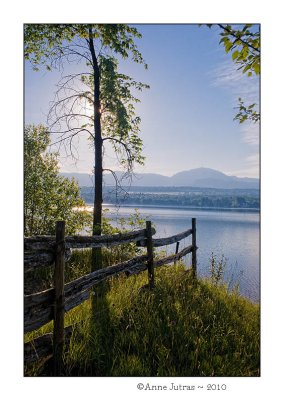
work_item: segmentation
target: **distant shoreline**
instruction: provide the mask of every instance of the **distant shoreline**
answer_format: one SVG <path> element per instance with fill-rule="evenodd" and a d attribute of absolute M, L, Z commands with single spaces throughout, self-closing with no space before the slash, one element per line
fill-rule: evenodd
<path fill-rule="evenodd" d="M 166 205 L 168 206 L 160 205 L 150 205 L 142 204 L 144 205 L 132 204 L 123 204 L 103 203 L 103 207 L 108 208 L 106 207 L 122 208 L 120 207 L 131 208 L 145 209 L 154 208 L 168 209 L 181 210 L 191 210 L 224 211 L 229 211 L 252 212 L 257 213 L 261 212 L 259 208 L 232 208 L 210 207 L 200 207 L 180 206 L 176 206 Z M 93 208 L 93 204 L 87 203 L 86 203 L 88 208 L 89 207 Z"/>

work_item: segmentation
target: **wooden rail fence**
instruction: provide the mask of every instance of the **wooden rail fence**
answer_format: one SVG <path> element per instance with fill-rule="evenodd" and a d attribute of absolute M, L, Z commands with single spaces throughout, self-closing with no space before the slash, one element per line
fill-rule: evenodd
<path fill-rule="evenodd" d="M 39 328 L 54 319 L 54 327 L 53 334 L 47 334 L 24 344 L 24 362 L 28 364 L 37 360 L 42 357 L 53 354 L 54 375 L 60 375 L 62 363 L 63 346 L 71 339 L 72 327 L 64 328 L 64 314 L 89 298 L 90 288 L 107 279 L 120 273 L 124 273 L 128 276 L 148 270 L 149 289 L 155 287 L 155 268 L 170 263 L 174 263 L 187 254 L 192 253 L 192 267 L 193 275 L 196 276 L 197 265 L 196 226 L 196 219 L 192 217 L 192 227 L 184 232 L 165 238 L 154 239 L 155 230 L 151 225 L 151 221 L 146 221 L 146 229 L 137 230 L 132 232 L 98 236 L 65 236 L 65 221 L 56 222 L 56 236 L 42 236 L 28 237 L 24 239 L 24 271 L 26 272 L 55 263 L 54 280 L 54 287 L 40 292 L 24 296 L 24 334 Z M 131 259 L 84 275 L 68 283 L 64 283 L 64 273 L 65 263 L 70 257 L 72 248 L 89 248 L 110 247 L 133 242 L 140 247 L 146 247 L 148 253 Z M 176 243 L 176 253 L 155 261 L 153 248 L 167 245 Z M 191 235 L 193 243 L 179 251 L 179 241 Z"/>

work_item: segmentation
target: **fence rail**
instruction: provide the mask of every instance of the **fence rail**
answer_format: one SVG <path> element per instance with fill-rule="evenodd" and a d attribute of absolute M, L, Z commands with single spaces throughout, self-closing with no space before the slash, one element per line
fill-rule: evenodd
<path fill-rule="evenodd" d="M 146 229 L 144 229 L 135 231 L 110 235 L 94 236 L 69 236 L 65 237 L 65 262 L 70 258 L 71 253 L 70 249 L 89 248 L 95 248 L 108 247 L 108 248 L 119 245 L 134 242 L 145 241 L 146 237 Z M 50 265 L 55 262 L 55 252 L 56 240 L 55 236 L 36 236 L 34 237 L 26 237 L 24 240 L 24 247 L 25 251 L 24 258 L 24 264 L 25 272 L 28 272 L 37 267 Z M 151 228 L 152 235 L 155 235 L 155 229 Z"/>
<path fill-rule="evenodd" d="M 192 233 L 192 229 L 189 229 L 185 231 L 178 234 L 174 235 L 170 237 L 153 239 L 152 241 L 153 243 L 153 247 L 158 247 L 165 246 L 171 244 L 176 243 L 181 240 L 191 235 Z M 137 246 L 141 247 L 145 247 L 146 245 L 146 241 L 144 240 L 137 242 Z"/>
<path fill-rule="evenodd" d="M 70 236 L 64 237 L 65 222 L 61 221 L 57 222 L 56 229 L 56 236 L 43 236 L 29 237 L 24 239 L 25 254 L 24 259 L 24 265 L 25 273 L 41 266 L 49 265 L 55 262 L 54 283 L 54 288 L 24 296 L 24 332 L 30 332 L 41 327 L 50 321 L 54 319 L 54 329 L 53 334 L 44 335 L 31 342 L 25 344 L 25 364 L 29 363 L 52 352 L 54 360 L 54 375 L 60 374 L 64 341 L 68 336 L 64 327 L 64 313 L 70 310 L 85 301 L 89 298 L 89 289 L 101 282 L 120 273 L 124 273 L 128 276 L 148 270 L 149 288 L 153 288 L 155 284 L 155 277 L 154 272 L 156 268 L 169 263 L 174 263 L 187 254 L 192 253 L 192 267 L 193 273 L 195 277 L 197 264 L 196 257 L 196 220 L 192 217 L 192 228 L 170 237 L 156 239 L 152 237 L 155 233 L 150 221 L 146 221 L 146 229 L 113 235 L 91 236 Z M 80 277 L 68 283 L 64 284 L 64 269 L 65 261 L 69 259 L 71 252 L 70 248 L 90 248 L 109 247 L 133 242 L 140 247 L 146 247 L 147 254 L 113 265 L 95 271 Z M 177 243 L 176 253 L 156 260 L 154 258 L 153 248 L 167 245 Z M 179 241 L 191 235 L 193 243 L 178 252 Z"/>
<path fill-rule="evenodd" d="M 117 245 L 141 240 L 142 239 L 146 239 L 146 229 L 143 229 L 124 233 L 117 233 L 112 235 L 90 236 L 65 236 L 65 244 L 66 248 L 81 248 L 90 247 L 94 248 L 107 247 L 111 247 Z M 40 250 L 53 251 L 56 241 L 56 236 L 36 236 L 34 237 L 28 237 L 24 238 L 24 246 L 25 250 Z M 156 233 L 154 228 L 152 228 L 152 236 Z"/>

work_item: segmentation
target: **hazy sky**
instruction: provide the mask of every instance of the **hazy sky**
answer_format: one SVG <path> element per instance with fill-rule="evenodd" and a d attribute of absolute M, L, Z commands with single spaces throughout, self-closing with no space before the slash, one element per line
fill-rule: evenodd
<path fill-rule="evenodd" d="M 219 30 L 216 25 L 210 29 L 205 26 L 191 25 L 137 25 L 143 37 L 136 42 L 149 67 L 148 71 L 128 60 L 121 65 L 121 71 L 130 75 L 136 80 L 149 84 L 151 88 L 138 95 L 141 101 L 137 107 L 137 114 L 142 118 L 141 127 L 141 135 L 144 144 L 145 166 L 136 168 L 136 172 L 152 172 L 168 175 L 184 170 L 200 167 L 214 168 L 232 175 L 255 177 L 259 177 L 259 126 L 248 122 L 243 124 L 233 121 L 239 96 L 251 102 L 259 102 L 259 83 L 257 78 L 248 78 L 238 71 L 231 60 L 231 56 L 225 53 L 223 46 L 219 45 Z M 32 71 L 30 65 L 26 63 L 25 74 L 25 123 L 45 123 L 50 101 L 53 100 L 56 85 L 62 74 L 58 72 Z M 91 172 L 93 165 L 93 153 L 86 138 L 82 136 L 78 142 L 78 159 L 76 163 L 63 155 L 60 159 L 62 172 Z M 103 167 L 117 170 L 116 158 L 112 152 L 107 149 Z M 64 74 L 82 69 L 80 65 L 73 64 L 65 69 Z"/>

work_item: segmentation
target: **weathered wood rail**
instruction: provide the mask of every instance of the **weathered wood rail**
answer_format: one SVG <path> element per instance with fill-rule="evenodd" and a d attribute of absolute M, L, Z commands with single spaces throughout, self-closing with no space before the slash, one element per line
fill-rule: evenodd
<path fill-rule="evenodd" d="M 196 256 L 196 219 L 192 217 L 192 228 L 170 237 L 154 239 L 155 230 L 151 226 L 151 221 L 146 221 L 146 229 L 112 235 L 92 236 L 64 236 L 64 221 L 57 222 L 56 231 L 56 236 L 43 236 L 29 237 L 24 239 L 25 254 L 24 259 L 24 268 L 25 272 L 55 263 L 54 288 L 24 296 L 24 333 L 30 332 L 41 327 L 50 321 L 54 319 L 54 329 L 53 334 L 44 335 L 30 342 L 25 344 L 24 352 L 26 364 L 53 353 L 54 363 L 54 375 L 60 374 L 64 341 L 65 336 L 65 345 L 72 332 L 70 327 L 64 329 L 64 313 L 80 304 L 89 298 L 89 290 L 99 283 L 117 274 L 124 273 L 128 276 L 148 269 L 149 289 L 153 288 L 155 284 L 155 268 L 162 266 L 169 263 L 174 263 L 187 254 L 192 253 L 192 265 L 193 275 L 196 276 L 197 261 Z M 80 277 L 68 283 L 64 284 L 64 263 L 70 258 L 71 248 L 89 248 L 110 247 L 132 242 L 141 247 L 146 247 L 147 254 L 95 271 Z M 177 243 L 175 254 L 155 260 L 153 248 L 167 245 Z M 192 237 L 192 244 L 179 251 L 179 241 L 191 235 Z"/>

